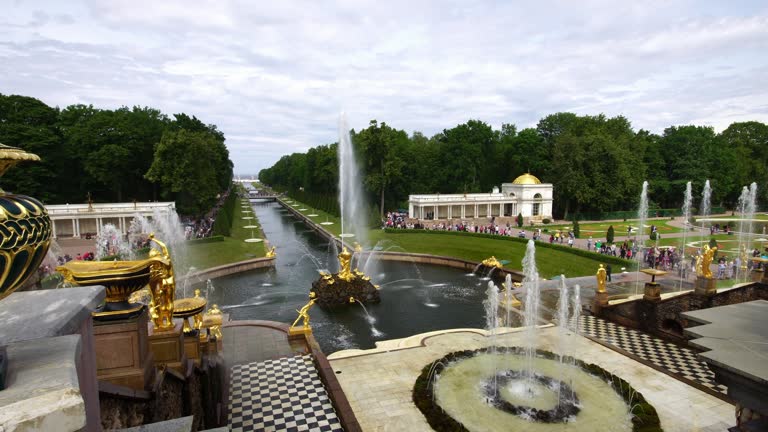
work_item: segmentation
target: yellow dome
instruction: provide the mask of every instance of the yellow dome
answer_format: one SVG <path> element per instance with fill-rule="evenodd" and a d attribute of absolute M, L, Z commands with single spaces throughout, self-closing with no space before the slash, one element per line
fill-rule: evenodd
<path fill-rule="evenodd" d="M 534 184 L 541 184 L 541 182 L 538 178 L 528 173 L 521 175 L 515 179 L 512 183 L 515 184 L 527 185 Z"/>

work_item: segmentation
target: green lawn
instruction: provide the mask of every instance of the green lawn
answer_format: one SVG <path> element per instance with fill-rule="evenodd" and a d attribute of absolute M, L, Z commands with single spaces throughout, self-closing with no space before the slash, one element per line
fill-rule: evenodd
<path fill-rule="evenodd" d="M 591 236 L 596 238 L 605 237 L 609 226 L 613 226 L 616 237 L 622 236 L 626 236 L 628 226 L 637 227 L 639 222 L 638 220 L 629 220 L 625 221 L 617 221 L 607 222 L 609 221 L 580 223 L 580 234 L 582 239 Z M 669 225 L 670 219 L 654 219 L 645 221 L 646 230 L 649 230 L 650 225 L 656 225 L 660 233 L 668 233 L 683 232 L 682 228 Z M 559 224 L 555 225 L 544 225 L 541 229 L 547 229 L 550 234 L 557 230 L 566 231 L 572 230 L 573 224 Z"/>
<path fill-rule="evenodd" d="M 239 199 L 235 206 L 231 236 L 225 237 L 223 241 L 189 245 L 187 259 L 190 265 L 200 270 L 217 266 L 265 256 L 265 247 L 263 242 L 255 243 L 248 243 L 243 240 L 252 236 L 263 239 L 264 235 L 254 213 L 244 214 L 242 208 L 242 204 Z M 247 225 L 259 225 L 259 228 L 251 230 L 243 227 Z M 255 219 L 243 220 L 243 218 L 250 215 Z"/>
<path fill-rule="evenodd" d="M 687 254 L 695 253 L 695 251 L 704 244 L 708 244 L 713 237 L 717 242 L 720 250 L 718 253 L 723 253 L 732 258 L 737 253 L 739 242 L 739 237 L 735 235 L 719 234 L 711 236 L 708 234 L 702 238 L 697 231 L 689 235 L 685 240 L 687 245 L 686 250 Z M 683 241 L 682 237 L 676 238 L 665 238 L 663 237 L 658 241 L 658 246 L 671 246 L 680 247 Z M 752 248 L 756 247 L 762 250 L 764 246 L 762 241 L 757 241 L 757 239 L 762 239 L 762 235 L 755 235 L 753 238 Z M 646 240 L 646 246 L 655 246 L 657 242 L 650 240 Z"/>
<path fill-rule="evenodd" d="M 384 240 L 388 240 L 384 247 L 392 251 L 403 251 L 455 257 L 478 262 L 493 255 L 500 260 L 510 261 L 505 267 L 510 269 L 521 270 L 526 247 L 524 243 L 492 238 L 481 238 L 461 235 L 408 233 L 391 233 L 380 230 L 373 230 L 370 237 L 373 242 Z M 588 258 L 564 251 L 541 247 L 536 250 L 538 272 L 544 277 L 550 278 L 564 273 L 568 277 L 594 275 L 600 263 L 597 259 Z M 614 271 L 619 272 L 617 265 L 613 265 Z"/>

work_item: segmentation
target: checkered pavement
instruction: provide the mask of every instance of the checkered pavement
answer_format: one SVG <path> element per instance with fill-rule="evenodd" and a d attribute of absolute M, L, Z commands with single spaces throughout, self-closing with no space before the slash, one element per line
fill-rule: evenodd
<path fill-rule="evenodd" d="M 234 366 L 231 372 L 231 380 L 229 412 L 229 427 L 232 432 L 259 431 L 305 431 L 316 432 L 343 431 L 342 427 L 315 368 L 310 355 L 303 355 Z"/>
<path fill-rule="evenodd" d="M 624 327 L 598 317 L 586 315 L 580 318 L 580 327 L 582 334 L 590 336 L 628 352 L 650 363 L 668 371 L 671 375 L 693 381 L 723 394 L 727 394 L 727 387 L 718 384 L 714 379 L 714 375 L 704 362 L 697 359 L 697 351 L 682 347 L 630 328 Z"/>

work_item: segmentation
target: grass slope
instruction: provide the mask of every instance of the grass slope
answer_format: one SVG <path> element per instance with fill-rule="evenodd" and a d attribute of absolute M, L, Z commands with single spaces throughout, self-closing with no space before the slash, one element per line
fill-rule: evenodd
<path fill-rule="evenodd" d="M 390 246 L 397 245 L 388 250 L 395 251 L 403 251 L 455 257 L 475 261 L 480 261 L 492 255 L 501 260 L 509 260 L 506 268 L 518 270 L 522 269 L 522 260 L 525 254 L 526 244 L 499 239 L 485 238 L 457 235 L 444 235 L 413 233 L 390 233 L 377 230 L 371 232 L 371 240 L 376 241 L 387 240 L 392 243 L 382 245 L 385 249 Z M 548 278 L 562 274 L 570 277 L 594 275 L 600 263 L 598 259 L 583 257 L 569 252 L 547 248 L 537 248 L 536 253 L 537 268 L 541 276 Z M 614 271 L 619 272 L 618 268 L 614 265 Z"/>
<path fill-rule="evenodd" d="M 224 241 L 199 244 L 188 246 L 188 263 L 200 270 L 217 266 L 265 256 L 265 247 L 263 242 L 255 243 L 248 243 L 243 240 L 251 237 L 251 230 L 242 228 L 247 225 L 260 225 L 255 215 L 243 213 L 241 202 L 237 202 L 234 212 L 231 233 L 230 237 L 224 237 Z M 260 227 L 253 230 L 253 237 L 265 238 Z M 246 216 L 254 216 L 252 220 L 242 220 Z"/>

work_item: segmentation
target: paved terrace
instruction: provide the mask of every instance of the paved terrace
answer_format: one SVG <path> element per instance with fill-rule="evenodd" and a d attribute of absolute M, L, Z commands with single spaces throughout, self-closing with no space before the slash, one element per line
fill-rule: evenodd
<path fill-rule="evenodd" d="M 352 357 L 344 357 L 344 351 L 331 355 L 331 363 L 363 430 L 380 431 L 431 431 L 424 417 L 411 401 L 411 392 L 415 381 L 424 366 L 452 351 L 486 347 L 490 342 L 483 330 L 466 329 L 436 332 L 378 344 L 376 349 L 354 352 Z M 668 375 L 578 335 L 571 335 L 569 354 L 598 365 L 626 380 L 656 408 L 665 431 L 685 431 L 722 432 L 734 423 L 734 407 L 728 403 L 675 379 L 670 379 Z M 555 352 L 557 328 L 549 327 L 541 329 L 539 337 L 540 348 Z M 521 346 L 525 334 L 518 328 L 500 336 L 497 345 Z"/>

